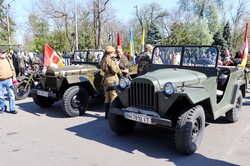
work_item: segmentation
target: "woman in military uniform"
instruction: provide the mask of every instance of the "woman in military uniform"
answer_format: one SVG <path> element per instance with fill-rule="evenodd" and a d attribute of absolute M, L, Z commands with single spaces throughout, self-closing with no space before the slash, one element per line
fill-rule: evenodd
<path fill-rule="evenodd" d="M 116 90 L 109 90 L 108 87 L 109 85 L 114 84 L 118 84 L 119 80 L 118 74 L 119 76 L 121 73 L 121 71 L 118 65 L 118 61 L 115 60 L 114 55 L 115 57 L 114 51 L 115 53 L 115 49 L 111 46 L 107 46 L 105 49 L 105 51 L 104 58 L 101 60 L 100 65 L 101 68 L 104 73 L 104 75 L 102 83 L 104 87 L 105 93 L 105 119 L 107 119 L 110 106 L 110 103 L 115 99 L 117 95 L 115 91 Z"/>

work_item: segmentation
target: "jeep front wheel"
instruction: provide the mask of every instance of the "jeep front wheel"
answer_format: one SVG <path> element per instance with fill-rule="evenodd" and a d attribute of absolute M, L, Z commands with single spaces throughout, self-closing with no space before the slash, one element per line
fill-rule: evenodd
<path fill-rule="evenodd" d="M 200 144 L 202 139 L 205 126 L 205 115 L 202 106 L 198 105 L 187 110 L 183 110 L 177 121 L 175 132 L 175 143 L 176 147 L 181 153 L 188 154 L 193 154 L 198 148 Z"/>
<path fill-rule="evenodd" d="M 35 93 L 32 93 L 32 96 L 33 100 L 38 106 L 46 108 L 44 107 L 49 107 L 56 101 L 48 97 L 40 96 Z M 34 89 L 41 90 L 42 88 L 42 84 L 40 83 L 38 83 L 35 87 Z"/>
<path fill-rule="evenodd" d="M 62 107 L 64 111 L 68 116 L 73 117 L 81 115 L 86 111 L 88 104 L 89 100 L 89 96 L 87 91 L 82 87 L 78 86 L 73 86 L 69 88 L 68 88 L 64 93 L 62 100 Z"/>
<path fill-rule="evenodd" d="M 123 116 L 115 114 L 110 112 L 108 118 L 110 128 L 116 133 L 120 135 L 122 135 L 129 134 L 134 128 L 136 124 L 136 122 L 129 120 L 125 119 Z M 111 104 L 111 108 L 123 108 L 123 106 L 119 98 L 118 97 L 114 99 L 114 100 Z"/>
<path fill-rule="evenodd" d="M 227 112 L 226 113 L 226 117 L 229 122 L 234 123 L 238 121 L 240 116 L 240 113 L 242 109 L 242 94 L 240 90 L 237 94 L 236 103 L 235 101 L 234 108 Z"/>

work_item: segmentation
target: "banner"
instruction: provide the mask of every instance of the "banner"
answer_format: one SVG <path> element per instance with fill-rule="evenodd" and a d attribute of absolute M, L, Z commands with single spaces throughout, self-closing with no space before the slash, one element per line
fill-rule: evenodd
<path fill-rule="evenodd" d="M 248 23 L 246 23 L 246 28 L 244 38 L 243 45 L 242 60 L 241 66 L 246 66 L 247 62 L 248 50 L 248 43 L 247 39 L 248 33 Z"/>
<path fill-rule="evenodd" d="M 42 65 L 55 68 L 64 67 L 63 61 L 61 59 L 53 49 L 47 44 L 45 44 L 44 57 L 44 64 Z"/>
<path fill-rule="evenodd" d="M 122 46 L 122 42 L 120 34 L 120 32 L 118 32 L 117 35 L 117 46 L 123 47 Z"/>

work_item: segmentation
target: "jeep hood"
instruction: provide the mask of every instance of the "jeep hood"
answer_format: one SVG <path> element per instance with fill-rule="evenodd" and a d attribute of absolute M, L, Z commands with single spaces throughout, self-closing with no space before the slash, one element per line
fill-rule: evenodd
<path fill-rule="evenodd" d="M 55 68 L 49 69 L 46 71 L 46 75 L 58 75 L 61 71 L 63 72 L 67 72 L 68 74 L 70 73 L 74 75 L 74 74 L 87 73 L 88 71 L 97 70 L 97 67 L 93 65 L 90 65 L 87 64 L 83 65 L 77 65 L 67 66 L 59 68 Z"/>
<path fill-rule="evenodd" d="M 146 80 L 151 81 L 156 87 L 158 83 L 159 89 L 163 88 L 163 87 L 166 82 L 170 82 L 175 83 L 176 86 L 186 86 L 200 83 L 203 80 L 207 78 L 207 76 L 203 73 L 191 70 L 179 69 L 161 69 L 156 71 L 145 73 L 147 74 L 138 77 L 133 81 L 138 82 L 140 82 L 146 79 Z"/>

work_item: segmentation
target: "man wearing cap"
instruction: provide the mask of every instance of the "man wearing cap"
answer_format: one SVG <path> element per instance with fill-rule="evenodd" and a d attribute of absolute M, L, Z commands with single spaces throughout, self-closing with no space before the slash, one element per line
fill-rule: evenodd
<path fill-rule="evenodd" d="M 4 49 L 0 48 L 0 113 L 7 112 L 7 107 L 5 103 L 4 94 L 4 89 L 5 87 L 8 94 L 9 100 L 9 107 L 10 113 L 16 114 L 17 112 L 15 108 L 15 101 L 14 88 L 13 84 L 17 84 L 15 69 L 13 65 L 11 60 L 6 56 L 6 52 Z"/>
<path fill-rule="evenodd" d="M 122 73 L 124 76 L 128 76 L 129 70 L 129 64 L 128 59 L 127 57 L 123 55 L 123 51 L 121 46 L 117 46 L 116 51 L 116 56 L 117 54 L 116 58 L 118 62 L 119 60 L 119 68 L 120 68 Z"/>
<path fill-rule="evenodd" d="M 104 87 L 105 93 L 105 119 L 107 119 L 110 106 L 110 103 L 115 99 L 117 95 L 115 91 L 116 90 L 110 90 L 108 89 L 109 85 L 114 84 L 118 84 L 119 79 L 118 75 L 121 74 L 121 71 L 118 65 L 118 62 L 112 59 L 117 55 L 114 54 L 115 50 L 112 46 L 107 46 L 105 49 L 105 51 L 104 58 L 101 60 L 100 65 L 101 68 L 104 73 L 104 75 L 102 83 Z"/>
<path fill-rule="evenodd" d="M 32 67 L 33 71 L 39 71 L 40 67 L 41 61 L 39 57 L 37 57 L 37 53 L 35 51 L 33 54 L 32 63 Z"/>

